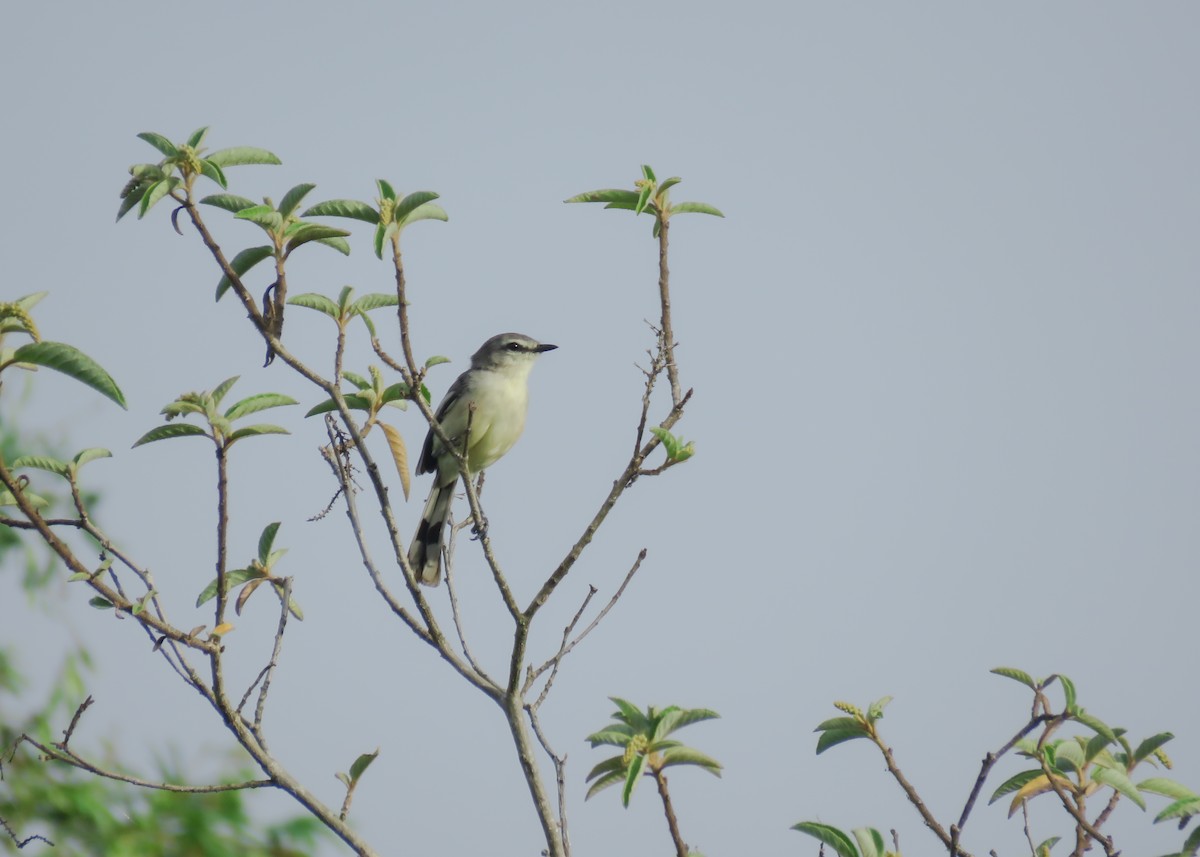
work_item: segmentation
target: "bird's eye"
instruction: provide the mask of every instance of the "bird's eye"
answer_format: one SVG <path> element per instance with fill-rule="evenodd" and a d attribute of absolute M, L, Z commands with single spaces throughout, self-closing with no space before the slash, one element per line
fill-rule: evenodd
<path fill-rule="evenodd" d="M 513 351 L 517 351 L 521 350 L 521 344 L 517 342 L 510 342 L 507 346 L 508 350 Z"/>

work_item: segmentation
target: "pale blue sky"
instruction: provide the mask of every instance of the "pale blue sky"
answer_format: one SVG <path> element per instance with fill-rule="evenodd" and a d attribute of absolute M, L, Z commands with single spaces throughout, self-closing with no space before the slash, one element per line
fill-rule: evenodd
<path fill-rule="evenodd" d="M 172 233 L 166 212 L 112 225 L 127 166 L 155 156 L 134 134 L 152 129 L 177 139 L 207 123 L 213 147 L 246 143 L 277 151 L 285 166 L 230 170 L 234 190 L 252 198 L 314 180 L 314 198 L 371 197 L 374 178 L 440 193 L 451 222 L 416 225 L 405 237 L 418 350 L 453 357 L 430 384 L 438 396 L 486 336 L 512 328 L 561 345 L 535 368 L 527 436 L 490 475 L 485 496 L 496 546 L 518 593 L 529 596 L 580 531 L 618 473 L 632 438 L 656 274 L 648 221 L 560 202 L 579 190 L 631 184 L 642 162 L 684 179 L 674 197 L 715 203 L 728 218 L 681 217 L 672 231 L 672 273 L 683 382 L 697 391 L 679 433 L 697 442 L 697 459 L 632 490 L 546 616 L 534 644 L 547 651 L 591 582 L 608 595 L 642 546 L 650 557 L 621 605 L 566 664 L 543 717 L 553 742 L 569 753 L 575 854 L 668 853 L 669 841 L 650 788 L 625 812 L 611 793 L 583 805 L 583 775 L 599 758 L 581 739 L 607 720 L 610 694 L 645 703 L 714 707 L 724 717 L 681 736 L 726 763 L 724 780 L 686 771 L 671 778 L 685 838 L 709 855 L 816 853 L 789 825 L 803 819 L 897 829 L 907 853 L 937 850 L 868 747 L 849 745 L 815 758 L 813 729 L 835 700 L 896 696 L 883 725 L 905 769 L 946 823 L 956 817 L 984 753 L 1004 742 L 1029 710 L 1019 686 L 987 674 L 997 664 L 1071 675 L 1088 709 L 1139 736 L 1171 728 L 1178 778 L 1200 788 L 1194 668 L 1200 470 L 1196 324 L 1200 317 L 1200 120 L 1195 109 L 1200 11 L 1194 4 L 738 3 L 208 4 L 116 3 L 14 6 L 0 39 L 0 73 L 7 82 L 1 239 L 10 296 L 49 289 L 37 317 L 46 337 L 74 343 L 105 364 L 127 391 L 128 414 L 48 372 L 23 420 L 117 455 L 88 469 L 106 498 L 102 519 L 157 575 L 181 624 L 212 571 L 212 454 L 186 441 L 129 451 L 170 398 L 241 373 L 237 393 L 279 390 L 316 401 L 281 365 L 261 370 L 261 349 L 233 302 L 212 303 L 217 274 L 196 238 Z M 502 720 L 387 614 L 365 578 L 340 514 L 305 524 L 331 496 L 318 425 L 295 410 L 292 435 L 235 449 L 235 555 L 250 556 L 260 528 L 275 519 L 307 621 L 290 632 L 267 721 L 275 750 L 329 803 L 341 799 L 333 774 L 376 745 L 383 751 L 355 798 L 353 819 L 384 853 L 537 854 L 542 846 Z M 167 673 L 130 626 L 82 606 L 65 609 L 66 623 L 27 611 L 12 572 L 0 576 L 0 644 L 19 646 L 28 669 L 49 669 L 72 634 L 95 648 L 102 666 L 81 740 L 112 739 L 143 763 L 172 743 L 199 760 L 232 744 L 203 705 Z M 391 283 L 361 230 L 349 261 L 318 248 L 296 257 L 293 291 L 387 291 Z M 496 663 L 507 653 L 505 620 L 484 584 L 466 588 L 477 653 Z M 976 852 L 1022 853 L 1022 834 L 999 806 L 980 807 L 963 841 Z M 228 641 L 247 678 L 259 670 L 276 620 L 263 598 Z M 1124 806 L 1127 853 L 1163 853 L 1181 841 Z M 324 362 L 331 328 L 294 310 L 286 331 L 296 351 Z M 258 236 L 213 214 L 219 239 L 235 250 Z M 1035 835 L 1066 832 L 1048 806 L 1034 813 Z M 290 810 L 286 800 L 253 796 L 267 815 Z M 414 414 L 400 424 L 412 445 L 424 434 Z M 483 570 L 464 545 L 461 579 Z"/>

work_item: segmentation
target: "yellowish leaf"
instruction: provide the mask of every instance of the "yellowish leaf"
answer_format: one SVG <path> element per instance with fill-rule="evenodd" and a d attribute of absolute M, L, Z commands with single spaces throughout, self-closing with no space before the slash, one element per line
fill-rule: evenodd
<path fill-rule="evenodd" d="M 230 623 L 222 623 L 213 629 L 210 636 L 219 637 L 228 633 L 234 629 L 234 625 Z"/>
<path fill-rule="evenodd" d="M 401 435 L 393 426 L 380 422 L 379 424 L 386 436 L 401 482 L 403 492 L 406 500 L 409 500 L 411 479 L 409 471 L 406 447 Z"/>
<path fill-rule="evenodd" d="M 235 603 L 235 612 L 240 616 L 242 612 L 244 605 L 252 593 L 264 582 L 265 578 L 258 578 L 250 581 L 243 587 Z"/>
<path fill-rule="evenodd" d="M 1010 805 L 1010 809 L 1008 814 L 1010 818 L 1020 809 L 1022 803 L 1030 798 L 1053 790 L 1050 780 L 1044 773 L 1042 775 L 1029 781 L 1019 789 Z M 1070 792 L 1073 788 L 1073 784 L 1065 778 L 1060 776 L 1055 776 L 1054 780 L 1060 787 Z"/>

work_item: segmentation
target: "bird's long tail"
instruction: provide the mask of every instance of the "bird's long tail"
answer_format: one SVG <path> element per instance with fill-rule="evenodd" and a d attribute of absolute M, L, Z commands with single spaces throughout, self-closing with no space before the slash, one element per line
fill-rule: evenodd
<path fill-rule="evenodd" d="M 455 481 L 443 486 L 437 484 L 436 474 L 435 481 L 423 510 L 422 517 L 409 549 L 408 558 L 418 581 L 428 586 L 438 586 L 441 578 L 441 557 L 444 531 L 454 492 Z"/>

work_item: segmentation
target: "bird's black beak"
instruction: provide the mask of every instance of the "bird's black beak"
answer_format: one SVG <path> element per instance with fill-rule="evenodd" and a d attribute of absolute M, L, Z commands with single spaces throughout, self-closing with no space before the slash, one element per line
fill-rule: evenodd
<path fill-rule="evenodd" d="M 558 348 L 558 346 L 553 344 L 539 344 L 534 350 L 538 353 L 543 353 L 549 351 L 554 350 Z"/>

